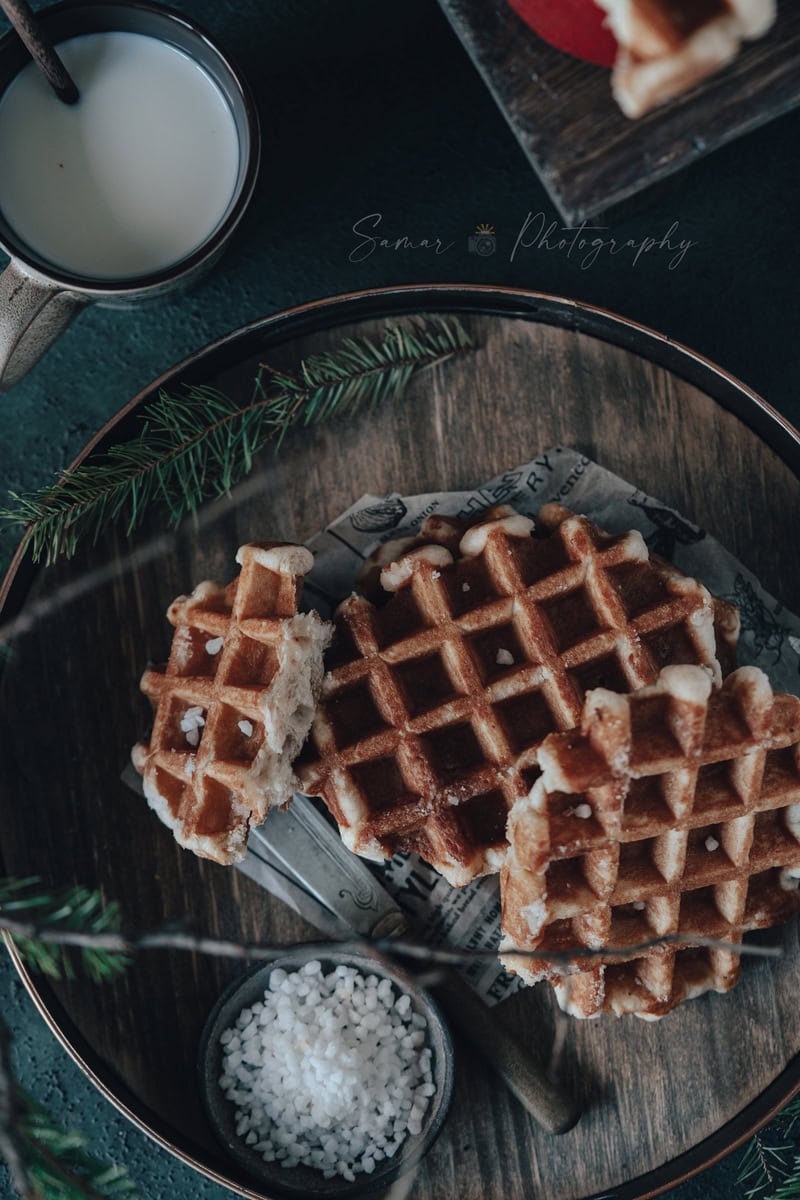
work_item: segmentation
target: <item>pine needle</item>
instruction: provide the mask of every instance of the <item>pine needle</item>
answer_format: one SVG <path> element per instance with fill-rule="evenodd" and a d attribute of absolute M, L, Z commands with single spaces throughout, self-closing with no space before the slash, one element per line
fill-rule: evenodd
<path fill-rule="evenodd" d="M 782 1123 L 786 1123 L 787 1127 L 787 1134 L 791 1134 L 800 1118 L 800 1095 L 796 1095 L 781 1112 L 778 1119 Z"/>
<path fill-rule="evenodd" d="M 115 902 L 105 903 L 99 892 L 79 885 L 73 885 L 53 891 L 42 888 L 39 878 L 31 877 L 26 879 L 0 879 L 0 912 L 5 916 L 26 917 L 33 922 L 37 931 L 65 930 L 98 933 L 119 929 L 119 908 Z M 14 943 L 28 966 L 52 978 L 73 978 L 74 970 L 69 949 L 65 946 L 39 940 L 34 937 L 13 937 Z M 126 955 L 89 945 L 79 949 L 82 968 L 93 982 L 102 982 L 114 978 L 125 970 L 130 960 Z"/>
<path fill-rule="evenodd" d="M 791 1150 L 791 1146 L 784 1144 L 774 1146 L 766 1145 L 760 1132 L 748 1142 L 740 1163 L 737 1178 L 737 1184 L 744 1189 L 745 1200 L 755 1200 L 759 1197 L 766 1199 L 766 1192 L 773 1192 L 775 1187 L 786 1178 L 787 1168 L 787 1155 Z"/>
<path fill-rule="evenodd" d="M 793 1162 L 790 1175 L 784 1180 L 778 1189 L 768 1200 L 800 1200 L 800 1156 L 796 1155 Z"/>
<path fill-rule="evenodd" d="M 795 1096 L 766 1129 L 754 1135 L 747 1144 L 739 1165 L 736 1184 L 744 1190 L 743 1195 L 748 1200 L 800 1200 L 800 1159 L 794 1135 L 800 1116 L 800 1096 Z"/>
<path fill-rule="evenodd" d="M 27 1174 L 35 1193 L 43 1200 L 117 1200 L 122 1197 L 135 1200 L 136 1188 L 124 1168 L 104 1163 L 86 1150 L 83 1135 L 62 1129 L 47 1110 L 23 1092 L 20 1096 L 22 1110 L 19 1122 L 19 1135 L 25 1153 Z"/>
<path fill-rule="evenodd" d="M 50 892 L 33 876 L 26 879 L 0 878 L 0 926 L 5 916 L 7 930 L 26 918 L 25 937 L 15 934 L 14 939 L 28 962 L 51 975 L 64 976 L 73 973 L 64 943 L 37 941 L 36 933 L 79 942 L 85 968 L 94 980 L 106 979 L 125 969 L 131 957 L 125 951 L 157 946 L 251 958 L 257 948 L 274 957 L 276 947 L 248 946 L 182 933 L 174 928 L 144 935 L 118 935 L 119 915 L 116 904 L 104 904 L 99 893 L 76 885 Z M 17 1160 L 17 1174 L 28 1186 L 23 1194 L 36 1200 L 133 1200 L 134 1186 L 123 1169 L 105 1165 L 87 1153 L 80 1135 L 62 1130 L 51 1114 L 16 1088 L 7 1054 L 0 1053 L 0 1135 L 4 1135 L 4 1153 Z M 800 1156 L 790 1139 L 800 1115 L 800 1096 L 791 1101 L 769 1128 L 752 1138 L 741 1159 L 737 1182 L 747 1200 L 800 1200 Z M 396 941 L 389 944 L 373 943 L 378 950 L 412 952 L 411 958 L 427 955 L 431 961 L 449 961 L 446 952 L 437 952 L 421 943 Z M 781 1139 L 780 1144 L 769 1144 L 765 1138 Z M 0 1034 L 5 1029 L 0 1017 Z"/>
<path fill-rule="evenodd" d="M 470 337 L 457 319 L 436 316 L 387 327 L 381 340 L 347 337 L 335 350 L 305 358 L 295 375 L 261 365 L 250 402 L 241 406 L 214 388 L 194 385 L 178 396 L 162 392 L 144 411 L 140 435 L 64 473 L 55 484 L 30 493 L 9 493 L 14 506 L 0 510 L 0 521 L 23 526 L 34 561 L 52 562 L 62 554 L 70 558 L 85 538 L 94 543 L 109 524 L 120 522 L 130 536 L 153 504 L 161 505 L 173 527 L 208 499 L 225 493 L 251 470 L 254 456 L 270 441 L 278 450 L 286 433 L 295 425 L 307 426 L 400 400 L 412 375 L 421 368 L 440 363 L 471 348 Z"/>

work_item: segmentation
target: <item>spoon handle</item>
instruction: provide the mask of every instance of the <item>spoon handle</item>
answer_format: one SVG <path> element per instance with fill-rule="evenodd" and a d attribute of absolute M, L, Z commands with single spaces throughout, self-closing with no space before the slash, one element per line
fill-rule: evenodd
<path fill-rule="evenodd" d="M 46 77 L 57 96 L 63 103 L 71 105 L 78 101 L 79 93 L 76 85 L 64 66 L 62 61 L 27 0 L 0 0 L 0 5 L 34 61 Z"/>
<path fill-rule="evenodd" d="M 564 1134 L 576 1124 L 582 1114 L 578 1104 L 561 1085 L 549 1078 L 545 1066 L 531 1055 L 523 1045 L 506 1028 L 496 1013 L 490 1013 L 487 1007 L 466 983 L 453 973 L 449 973 L 443 982 L 435 987 L 436 995 L 453 1026 L 487 1061 L 538 1124 L 550 1134 Z"/>

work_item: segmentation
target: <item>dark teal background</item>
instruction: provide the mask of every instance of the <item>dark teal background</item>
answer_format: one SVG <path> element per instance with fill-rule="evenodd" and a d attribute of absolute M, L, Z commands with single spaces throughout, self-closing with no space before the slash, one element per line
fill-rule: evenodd
<path fill-rule="evenodd" d="M 263 165 L 255 199 L 221 265 L 192 292 L 134 310 L 91 309 L 84 313 L 28 378 L 0 400 L 0 480 L 5 491 L 36 487 L 50 480 L 128 398 L 171 364 L 232 328 L 285 307 L 335 293 L 384 284 L 444 281 L 496 283 L 534 288 L 599 304 L 661 330 L 714 360 L 756 389 L 792 421 L 800 423 L 800 339 L 797 328 L 797 200 L 800 181 L 800 112 L 782 118 L 610 211 L 599 221 L 615 239 L 660 237 L 677 221 L 675 237 L 696 241 L 676 270 L 667 270 L 667 255 L 652 252 L 633 267 L 630 255 L 602 256 L 588 269 L 562 252 L 530 249 L 509 257 L 527 212 L 557 219 L 555 210 L 434 1 L 312 0 L 194 0 L 173 5 L 204 24 L 242 65 L 257 96 L 263 128 Z M 190 1172 L 131 1127 L 92 1089 L 46 1031 L 5 960 L 0 962 L 0 1007 L 14 1029 L 20 1076 L 38 1097 L 88 1134 L 94 1149 L 126 1163 L 148 1200 L 221 1199 L 226 1193 Z M 379 212 L 383 236 L 456 243 L 448 250 L 377 250 L 361 262 L 351 261 L 355 222 Z M 745 1193 L 735 1185 L 736 1156 L 670 1194 L 671 1200 L 734 1200 Z M 467 237 L 481 221 L 497 228 L 497 253 L 487 259 L 467 252 Z M 8 532 L 0 538 L 0 554 L 6 561 L 16 540 Z M 13 1194 L 0 1172 L 0 1196 Z"/>

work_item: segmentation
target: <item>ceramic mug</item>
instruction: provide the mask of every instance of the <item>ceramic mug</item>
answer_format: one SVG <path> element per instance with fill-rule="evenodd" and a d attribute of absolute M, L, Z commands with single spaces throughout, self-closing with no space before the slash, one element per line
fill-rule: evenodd
<path fill-rule="evenodd" d="M 73 111 L 61 105 L 31 63 L 15 32 L 0 38 L 0 246 L 12 259 L 0 277 L 0 390 L 7 389 L 23 377 L 86 304 L 127 305 L 161 296 L 196 279 L 215 262 L 240 221 L 255 187 L 260 155 L 258 114 L 247 82 L 205 32 L 181 15 L 145 0 L 65 0 L 39 12 L 37 17 L 79 84 L 87 85 Z M 143 77 L 149 82 L 140 97 L 130 92 Z M 146 117 L 151 124 L 133 129 L 129 117 L 133 111 L 140 126 Z M 115 137 L 117 114 L 126 137 Z M 62 187 L 69 220 L 60 212 Z M 181 203 L 161 203 L 166 198 L 181 197 Z M 157 118 L 169 111 L 169 122 Z"/>

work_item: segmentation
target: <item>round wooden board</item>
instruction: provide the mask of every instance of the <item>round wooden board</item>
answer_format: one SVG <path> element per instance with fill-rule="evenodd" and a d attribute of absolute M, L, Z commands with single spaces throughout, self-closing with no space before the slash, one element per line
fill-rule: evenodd
<path fill-rule="evenodd" d="M 647 332 L 575 305 L 494 289 L 404 289 L 320 305 L 265 322 L 184 365 L 167 381 L 210 381 L 247 396 L 259 357 L 292 368 L 302 356 L 335 345 L 344 334 L 378 332 L 387 313 L 457 309 L 479 348 L 462 359 L 416 376 L 403 404 L 288 436 L 278 459 L 267 453 L 258 465 L 263 488 L 235 507 L 222 505 L 218 521 L 180 535 L 173 553 L 131 569 L 121 564 L 109 581 L 66 603 L 16 642 L 2 679 L 3 749 L 0 848 L 9 874 L 41 874 L 49 883 L 84 882 L 119 900 L 128 923 L 145 928 L 176 919 L 222 936 L 289 942 L 313 937 L 310 926 L 238 874 L 183 853 L 142 802 L 119 781 L 130 747 L 147 726 L 150 713 L 136 686 L 145 663 L 165 659 L 171 631 L 163 616 L 170 600 L 204 578 L 231 578 L 238 544 L 264 538 L 306 539 L 363 493 L 470 487 L 554 444 L 571 445 L 701 524 L 735 552 L 788 607 L 800 593 L 800 544 L 795 536 L 800 482 L 764 436 L 789 459 L 798 452 L 794 435 L 724 374 Z M 414 1198 L 575 1200 L 601 1193 L 617 1200 L 654 1194 L 723 1152 L 788 1095 L 800 1074 L 792 1060 L 800 1048 L 796 922 L 774 935 L 789 951 L 781 961 L 745 960 L 744 979 L 732 994 L 693 1001 L 655 1025 L 627 1018 L 569 1024 L 565 1073 L 586 1106 L 578 1127 L 559 1139 L 542 1134 L 480 1060 L 459 1046 L 454 1104 L 443 1134 L 417 1173 Z M 218 1152 L 202 1115 L 195 1079 L 195 1055 L 206 1014 L 237 968 L 218 960 L 177 953 L 145 954 L 118 983 L 97 987 L 81 980 L 55 987 L 27 980 L 43 1012 L 112 1098 L 163 1142 L 242 1194 L 259 1195 Z M 40 572 L 19 561 L 6 582 L 6 613 L 10 615 L 130 548 L 122 534 L 111 533 L 71 561 Z M 540 1054 L 548 1055 L 555 1021 L 552 994 L 544 986 L 513 997 L 493 1014 Z M 135 403 L 103 432 L 106 445 L 131 435 Z M 717 402 L 720 398 L 760 429 L 761 436 Z M 685 378 L 705 378 L 715 400 Z M 377 318 L 341 324 L 355 311 Z"/>

